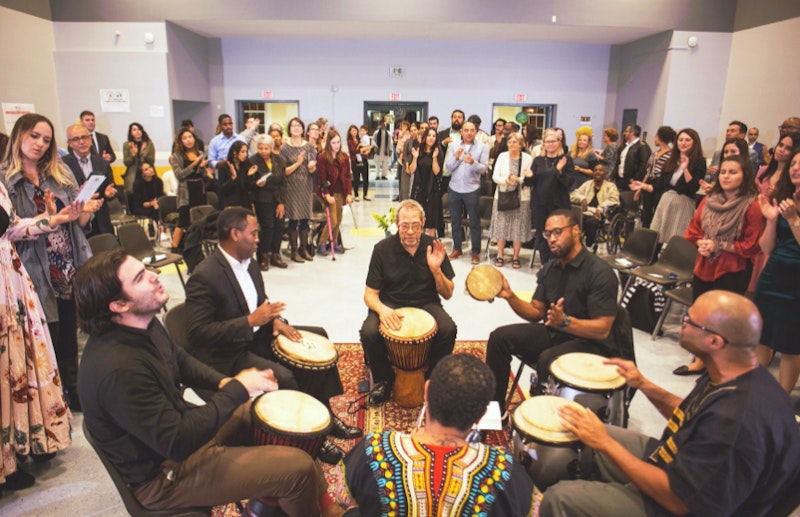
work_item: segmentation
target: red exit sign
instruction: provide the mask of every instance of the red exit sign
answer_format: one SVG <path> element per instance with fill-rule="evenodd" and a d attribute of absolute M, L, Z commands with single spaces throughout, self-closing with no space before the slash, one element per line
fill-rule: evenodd
<path fill-rule="evenodd" d="M 273 97 L 273 91 L 269 90 L 263 90 L 261 93 L 262 98 L 265 99 L 272 99 Z"/>
<path fill-rule="evenodd" d="M 401 99 L 401 94 L 398 92 L 393 92 L 391 93 L 390 94 L 390 101 L 400 101 Z"/>
<path fill-rule="evenodd" d="M 519 103 L 526 102 L 527 98 L 527 95 L 524 93 L 517 93 L 515 96 L 515 102 Z"/>

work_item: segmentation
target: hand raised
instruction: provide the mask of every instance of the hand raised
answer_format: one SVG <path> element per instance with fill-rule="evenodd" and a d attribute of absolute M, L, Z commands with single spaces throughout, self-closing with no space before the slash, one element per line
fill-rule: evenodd
<path fill-rule="evenodd" d="M 762 214 L 767 220 L 772 221 L 777 221 L 778 216 L 780 212 L 778 207 L 777 202 L 774 198 L 771 200 L 765 195 L 761 194 L 758 198 L 759 204 Z"/>
<path fill-rule="evenodd" d="M 433 272 L 439 271 L 446 255 L 446 251 L 443 242 L 439 240 L 434 240 L 432 244 L 427 247 L 426 254 L 427 262 L 429 269 Z"/>

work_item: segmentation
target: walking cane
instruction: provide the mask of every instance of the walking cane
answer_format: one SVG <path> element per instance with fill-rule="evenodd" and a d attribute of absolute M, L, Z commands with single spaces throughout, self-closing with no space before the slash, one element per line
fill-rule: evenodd
<path fill-rule="evenodd" d="M 335 254 L 330 214 L 330 210 L 328 202 L 323 198 L 325 206 L 326 215 L 328 231 L 329 235 L 329 246 L 331 254 L 332 261 L 335 261 Z M 320 187 L 321 192 L 325 195 L 325 190 L 330 186 L 330 182 L 326 180 Z"/>

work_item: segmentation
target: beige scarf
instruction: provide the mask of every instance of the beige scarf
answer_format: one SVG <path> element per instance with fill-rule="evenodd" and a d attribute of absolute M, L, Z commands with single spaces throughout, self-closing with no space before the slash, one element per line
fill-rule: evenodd
<path fill-rule="evenodd" d="M 728 243 L 733 243 L 740 234 L 743 225 L 745 213 L 754 200 L 755 196 L 748 196 L 742 197 L 734 194 L 729 196 L 721 192 L 709 195 L 706 199 L 701 217 L 701 225 L 706 238 L 717 241 Z"/>

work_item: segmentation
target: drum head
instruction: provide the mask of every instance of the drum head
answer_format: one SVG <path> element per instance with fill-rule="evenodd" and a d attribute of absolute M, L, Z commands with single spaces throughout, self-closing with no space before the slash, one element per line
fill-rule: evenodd
<path fill-rule="evenodd" d="M 285 433 L 297 434 L 316 433 L 327 429 L 330 424 L 330 412 L 322 403 L 311 396 L 301 392 L 292 390 L 278 390 L 261 395 L 253 403 L 255 407 L 255 414 L 266 426 Z"/>
<path fill-rule="evenodd" d="M 499 294 L 502 289 L 503 283 L 503 275 L 499 270 L 489 265 L 480 265 L 473 268 L 469 273 L 466 279 L 466 288 L 468 293 L 475 299 L 479 301 L 488 301 L 492 300 Z"/>
<path fill-rule="evenodd" d="M 323 336 L 302 330 L 298 330 L 302 336 L 301 342 L 294 342 L 284 335 L 280 335 L 276 338 L 275 347 L 276 354 L 280 355 L 292 362 L 307 365 L 314 367 L 328 366 L 336 362 L 338 358 L 338 354 L 335 347 L 328 339 Z"/>
<path fill-rule="evenodd" d="M 558 380 L 580 389 L 599 391 L 615 390 L 625 385 L 625 379 L 617 371 L 616 366 L 602 364 L 607 358 L 594 354 L 575 352 L 559 356 L 551 365 L 551 373 Z"/>
<path fill-rule="evenodd" d="M 394 309 L 403 317 L 400 330 L 393 330 L 383 325 L 379 326 L 382 334 L 391 338 L 395 338 L 401 341 L 410 339 L 416 340 L 428 337 L 434 333 L 436 329 L 436 321 L 430 314 L 422 309 L 409 307 Z"/>
<path fill-rule="evenodd" d="M 549 395 L 540 395 L 529 399 L 520 404 L 514 411 L 513 418 L 514 427 L 523 435 L 540 442 L 550 444 L 561 444 L 566 445 L 579 441 L 575 435 L 565 430 L 561 422 L 561 418 L 558 414 L 558 409 L 568 405 L 580 410 L 584 410 L 583 406 L 567 399 Z"/>

